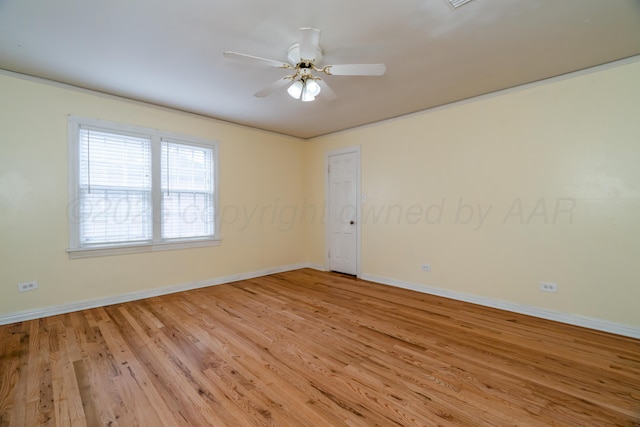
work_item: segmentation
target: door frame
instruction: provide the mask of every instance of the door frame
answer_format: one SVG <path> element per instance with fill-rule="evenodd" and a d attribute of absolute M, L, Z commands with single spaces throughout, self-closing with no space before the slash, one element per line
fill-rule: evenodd
<path fill-rule="evenodd" d="M 329 180 L 329 161 L 330 157 L 345 154 L 356 154 L 356 246 L 356 277 L 361 277 L 361 194 L 361 147 L 359 145 L 333 150 L 325 152 L 325 159 L 324 171 L 325 183 L 325 207 L 326 211 L 325 220 L 325 268 L 330 271 L 330 261 L 329 257 L 330 239 L 329 202 L 330 204 L 329 189 L 330 185 Z"/>

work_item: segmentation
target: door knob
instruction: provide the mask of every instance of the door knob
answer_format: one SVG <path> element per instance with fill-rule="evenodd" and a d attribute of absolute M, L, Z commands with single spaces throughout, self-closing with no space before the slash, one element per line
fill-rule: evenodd
<path fill-rule="evenodd" d="M 350 221 L 350 225 L 354 225 L 355 222 L 352 220 Z"/>

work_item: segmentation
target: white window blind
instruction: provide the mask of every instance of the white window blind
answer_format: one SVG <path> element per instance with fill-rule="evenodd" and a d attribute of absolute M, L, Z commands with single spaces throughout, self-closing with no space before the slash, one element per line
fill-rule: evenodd
<path fill-rule="evenodd" d="M 217 143 L 151 129 L 71 116 L 69 120 L 69 255 L 73 258 L 219 245 L 215 215 L 218 200 L 217 175 Z"/>
<path fill-rule="evenodd" d="M 82 127 L 79 132 L 79 190 L 80 242 L 82 246 L 97 244 L 151 241 L 152 237 L 152 214 L 151 143 L 149 138 L 120 134 Z"/>
<path fill-rule="evenodd" d="M 162 211 L 162 239 L 168 239 L 202 237 L 210 237 L 214 235 L 213 223 L 208 219 L 214 217 L 213 149 L 206 147 L 202 147 L 163 140 L 162 145 L 161 167 Z"/>

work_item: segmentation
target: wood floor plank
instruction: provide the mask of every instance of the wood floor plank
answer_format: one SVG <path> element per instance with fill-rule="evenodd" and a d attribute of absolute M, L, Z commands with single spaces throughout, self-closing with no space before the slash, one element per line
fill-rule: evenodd
<path fill-rule="evenodd" d="M 160 393 L 156 390 L 148 376 L 147 371 L 142 367 L 130 348 L 126 344 L 120 334 L 116 332 L 110 318 L 102 314 L 105 309 L 95 309 L 89 313 L 94 323 L 100 330 L 106 345 L 112 349 L 114 361 L 120 368 L 119 384 L 123 400 L 129 404 L 133 414 L 132 425 L 159 425 L 180 425 L 181 421 L 169 410 Z"/>
<path fill-rule="evenodd" d="M 21 329 L 15 333 L 19 336 L 19 341 L 15 342 L 16 362 L 13 367 L 13 376 L 12 380 L 16 384 L 12 394 L 15 400 L 11 406 L 9 415 L 10 425 L 20 426 L 26 424 L 26 390 L 28 378 L 28 372 L 29 334 L 29 329 L 28 324 L 23 324 Z"/>
<path fill-rule="evenodd" d="M 49 318 L 50 336 L 50 344 L 55 343 L 50 346 L 51 376 L 54 407 L 54 417 L 58 426 L 87 426 L 82 401 L 74 368 L 72 354 L 69 348 L 74 342 L 73 332 L 68 329 L 71 322 L 67 314 Z"/>
<path fill-rule="evenodd" d="M 304 269 L 233 283 L 9 325 L 0 326 L 0 427 L 17 426 L 353 426 L 508 426 L 640 426 L 640 340 L 628 338 L 373 283 L 338 274 Z"/>

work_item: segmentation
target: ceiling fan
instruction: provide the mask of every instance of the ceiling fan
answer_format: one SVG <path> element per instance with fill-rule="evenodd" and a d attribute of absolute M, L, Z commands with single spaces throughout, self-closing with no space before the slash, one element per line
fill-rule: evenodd
<path fill-rule="evenodd" d="M 322 90 L 323 96 L 330 100 L 337 96 L 331 89 L 317 74 L 344 76 L 380 76 L 386 73 L 386 65 L 381 63 L 377 64 L 345 64 L 318 66 L 324 55 L 319 45 L 320 37 L 320 30 L 313 28 L 300 28 L 300 42 L 292 45 L 288 50 L 288 63 L 230 51 L 222 53 L 227 58 L 234 58 L 245 62 L 291 70 L 294 74 L 285 76 L 271 84 L 262 90 L 254 94 L 257 97 L 266 97 L 274 91 L 289 85 L 287 90 L 290 96 L 296 99 L 300 99 L 305 102 L 313 101 Z"/>

